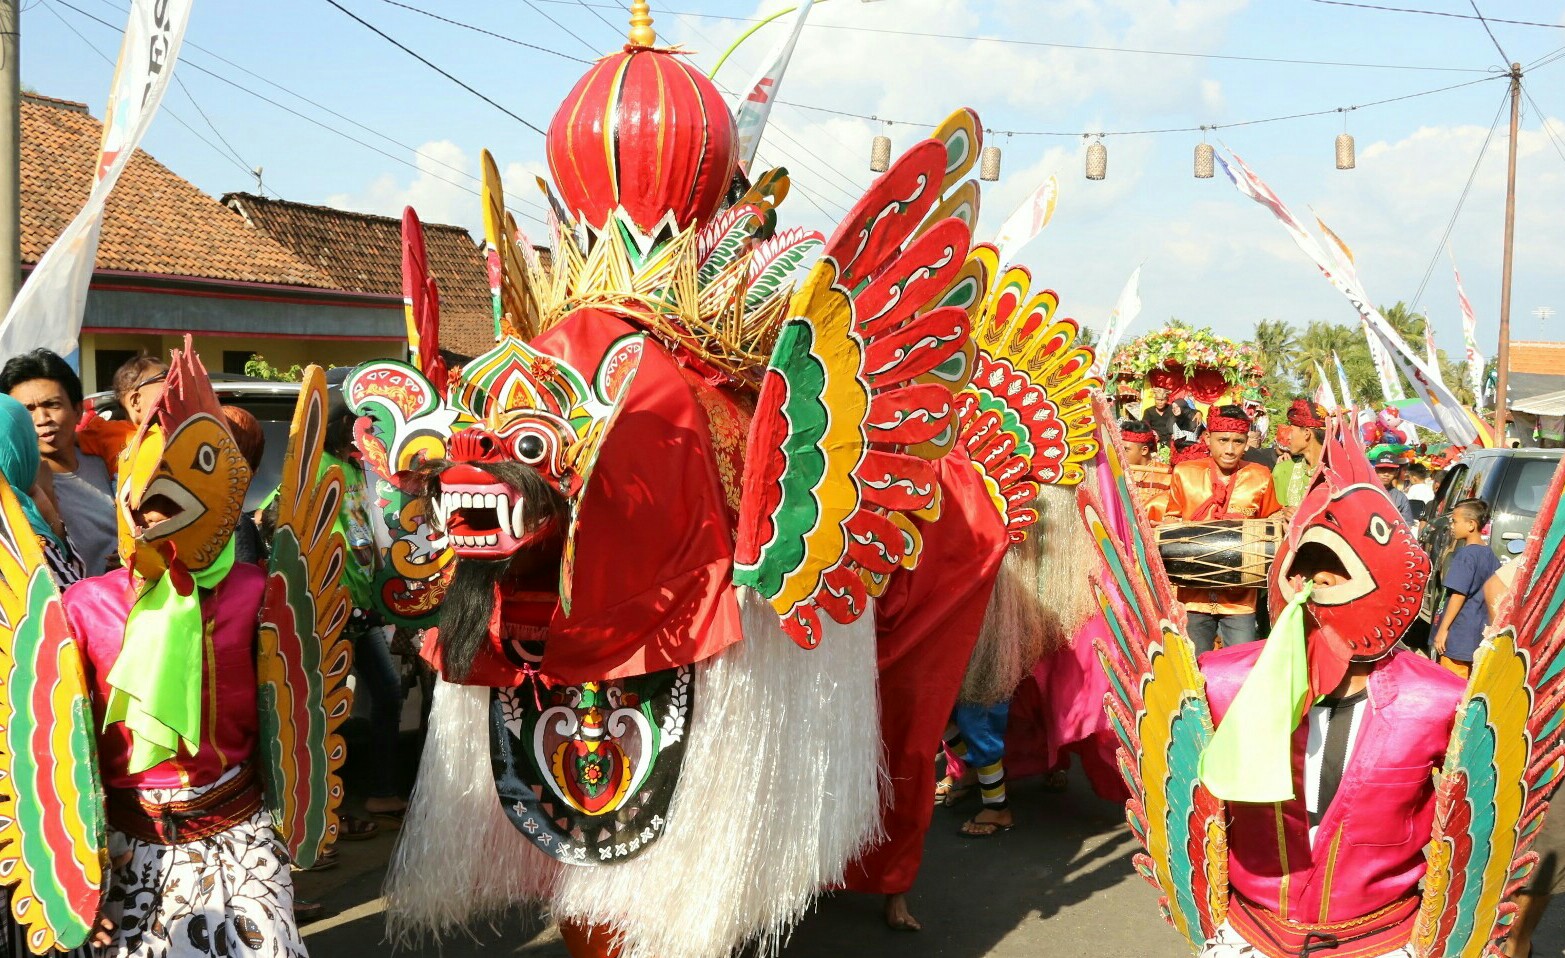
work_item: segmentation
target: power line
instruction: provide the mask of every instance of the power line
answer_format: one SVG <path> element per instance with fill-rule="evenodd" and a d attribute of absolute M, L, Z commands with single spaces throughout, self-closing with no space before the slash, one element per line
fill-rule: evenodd
<path fill-rule="evenodd" d="M 334 0 L 324 0 L 329 4 L 403 51 L 480 99 L 504 113 L 540 135 L 546 135 L 543 130 L 424 57 Z"/>
<path fill-rule="evenodd" d="M 1489 37 L 1496 47 L 1502 58 L 1502 63 L 1509 64 L 1512 62 L 1503 49 L 1488 23 L 1477 6 L 1476 0 L 1469 0 L 1470 4 Z"/>
<path fill-rule="evenodd" d="M 1423 9 L 1394 7 L 1341 0 L 1312 0 L 1314 3 L 1379 11 L 1426 15 L 1469 20 L 1484 20 L 1484 17 L 1445 11 L 1438 11 Z M 1565 29 L 1564 24 L 1493 18 L 1491 17 L 1488 22 L 1516 25 L 1561 29 Z"/>
<path fill-rule="evenodd" d="M 550 48 L 524 42 L 515 38 L 494 32 L 475 25 L 455 20 L 427 10 L 394 0 L 381 0 L 387 4 L 417 13 L 429 18 L 519 46 L 556 56 L 577 63 L 588 64 L 592 61 L 570 55 Z"/>
<path fill-rule="evenodd" d="M 578 0 L 582 7 L 586 9 L 612 30 L 617 32 L 620 28 L 607 19 L 595 8 L 584 1 L 586 0 Z"/>
<path fill-rule="evenodd" d="M 544 11 L 530 0 L 523 0 L 527 5 L 537 13 L 542 16 L 561 30 L 579 41 L 591 51 L 597 53 L 597 48 Z"/>
<path fill-rule="evenodd" d="M 1444 250 L 1475 180 L 1505 109 L 1509 94 L 1509 87 L 1501 98 L 1490 128 L 1483 141 L 1472 169 L 1440 240 L 1436 247 L 1413 300 L 1413 310 L 1417 309 L 1439 258 L 1440 253 Z"/>
<path fill-rule="evenodd" d="M 252 77 L 315 108 L 430 162 L 443 167 L 476 182 L 481 182 L 480 177 L 364 124 L 217 53 L 186 38 L 184 46 L 194 49 Z M 207 68 L 186 56 L 181 61 L 188 67 L 204 73 L 335 134 L 342 135 L 339 130 L 282 105 Z M 110 29 L 119 30 L 116 26 L 72 5 L 68 0 L 53 0 Z M 111 0 L 99 0 L 103 4 L 120 13 L 126 12 Z M 520 200 L 538 211 L 544 210 L 541 204 Z M 355 138 L 343 136 L 351 142 L 360 143 Z M 412 168 L 421 169 L 416 164 L 404 163 Z"/>
<path fill-rule="evenodd" d="M 1282 122 L 1368 108 L 1441 93 L 1499 79 L 1509 79 L 1507 74 L 1491 74 L 1484 77 L 1419 92 L 1352 105 L 1292 114 L 1200 126 L 1116 131 L 1077 130 L 1073 131 L 1014 130 L 989 129 L 992 135 L 1075 138 L 1087 135 L 1112 136 L 1127 136 L 1198 132 Z M 921 121 L 896 120 L 844 110 L 780 101 L 777 102 L 803 109 L 895 125 L 930 127 L 935 125 Z"/>
<path fill-rule="evenodd" d="M 477 197 L 483 196 L 480 191 L 432 172 L 413 161 L 366 142 L 335 127 L 254 90 L 187 58 L 182 58 L 182 65 L 196 70 L 345 140 L 448 185 Z M 301 96 L 299 98 L 419 156 L 455 171 L 475 182 L 479 181 L 479 177 L 406 145 L 333 111 L 315 104 Z M 119 27 L 73 5 L 66 0 L 50 0 L 51 4 L 58 4 L 119 33 Z M 270 80 L 218 55 L 201 50 L 291 95 L 300 96 Z M 546 227 L 547 223 L 534 214 L 507 206 L 516 215 Z M 518 202 L 542 212 L 542 205 L 517 197 Z M 248 176 L 253 174 L 253 170 L 247 168 L 242 171 Z M 191 127 L 171 112 L 182 125 Z M 203 49 L 193 44 L 188 44 L 197 50 Z"/>
<path fill-rule="evenodd" d="M 1538 116 L 1543 130 L 1547 138 L 1563 161 L 1565 161 L 1565 147 L 1552 128 L 1548 116 L 1536 102 L 1527 88 L 1523 86 L 1522 91 L 1528 102 Z"/>
<path fill-rule="evenodd" d="M 254 170 L 254 166 L 244 159 L 222 134 L 205 111 L 204 111 L 180 76 L 175 74 L 173 78 L 198 113 L 223 145 L 242 166 L 249 170 Z"/>
<path fill-rule="evenodd" d="M 167 106 L 162 108 L 198 140 L 206 145 L 224 159 L 234 164 L 247 175 L 252 175 L 253 171 L 235 152 L 232 156 L 203 136 L 189 123 Z M 68 21 L 50 4 L 45 4 L 44 8 L 97 55 L 111 66 L 115 66 L 115 60 L 100 49 Z M 191 103 L 196 104 L 192 97 Z"/>
<path fill-rule="evenodd" d="M 1314 60 L 1123 47 L 1068 43 L 1014 38 L 942 33 L 840 24 L 808 23 L 805 28 L 873 33 L 931 39 L 941 39 L 1124 54 L 1249 62 L 1370 69 L 1445 72 L 1486 72 L 1481 68 L 1467 68 L 1437 65 L 1371 63 L 1363 62 Z M 659 12 L 664 15 L 741 22 L 759 22 L 763 18 L 666 10 Z M 538 0 L 545 3 L 566 4 L 585 3 L 585 0 Z M 608 8 L 607 4 L 590 4 Z"/>

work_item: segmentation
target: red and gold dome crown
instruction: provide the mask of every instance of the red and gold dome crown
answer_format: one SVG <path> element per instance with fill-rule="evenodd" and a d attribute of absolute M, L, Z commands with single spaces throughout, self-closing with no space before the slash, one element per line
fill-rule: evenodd
<path fill-rule="evenodd" d="M 653 235 L 669 218 L 678 231 L 706 221 L 716 212 L 730 185 L 737 161 L 737 136 L 734 120 L 714 83 L 677 52 L 657 48 L 645 2 L 632 4 L 630 41 L 621 52 L 601 58 L 577 83 L 555 114 L 547 134 L 547 157 L 553 177 L 569 213 L 587 225 L 602 230 L 620 207 L 644 234 Z"/>

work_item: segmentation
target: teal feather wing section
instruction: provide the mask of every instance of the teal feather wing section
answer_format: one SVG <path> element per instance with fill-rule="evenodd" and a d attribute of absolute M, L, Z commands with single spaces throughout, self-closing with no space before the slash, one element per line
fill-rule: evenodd
<path fill-rule="evenodd" d="M 1136 869 L 1161 891 L 1164 915 L 1198 952 L 1226 917 L 1228 898 L 1225 808 L 1198 780 L 1198 759 L 1214 733 L 1211 712 L 1192 643 L 1182 634 L 1183 617 L 1156 552 L 1146 549 L 1153 536 L 1144 515 L 1135 507 L 1112 433 L 1103 425 L 1113 419 L 1101 405 L 1098 411 L 1100 442 L 1096 484 L 1084 483 L 1078 489 L 1078 504 L 1102 565 L 1094 583 L 1109 634 L 1095 643 L 1097 655 L 1111 683 L 1106 705 L 1119 742 L 1119 767 L 1131 793 L 1126 819 L 1146 851 L 1135 858 Z"/>
<path fill-rule="evenodd" d="M 1435 815 L 1421 906 L 1410 947 L 1419 958 L 1488 955 L 1493 943 L 1508 935 L 1516 906 L 1508 900 L 1525 881 L 1538 859 L 1531 847 L 1561 776 L 1565 697 L 1565 621 L 1559 613 L 1565 602 L 1565 514 L 1558 506 L 1565 479 L 1564 467 L 1557 471 L 1532 530 L 1509 593 L 1500 604 L 1493 631 L 1481 644 L 1458 712 L 1437 790 Z"/>

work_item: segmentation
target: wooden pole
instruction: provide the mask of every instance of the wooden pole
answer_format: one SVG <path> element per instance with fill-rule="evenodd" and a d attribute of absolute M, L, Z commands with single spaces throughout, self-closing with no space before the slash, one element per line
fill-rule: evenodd
<path fill-rule="evenodd" d="M 1502 266 L 1502 283 L 1497 354 L 1497 377 L 1494 427 L 1495 441 L 1501 448 L 1507 445 L 1506 436 L 1508 373 L 1513 255 L 1516 195 L 1516 171 L 1522 72 L 1520 64 L 1513 61 L 1511 65 L 1511 114 L 1508 147 L 1508 172 L 1505 211 L 1505 227 Z"/>
<path fill-rule="evenodd" d="M 0 316 L 9 307 L 21 285 L 20 254 L 20 182 L 19 175 L 20 131 L 19 13 L 17 0 L 0 0 Z"/>

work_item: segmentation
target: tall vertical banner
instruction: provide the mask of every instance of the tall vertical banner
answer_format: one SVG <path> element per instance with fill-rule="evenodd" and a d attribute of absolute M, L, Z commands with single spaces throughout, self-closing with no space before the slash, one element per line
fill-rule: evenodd
<path fill-rule="evenodd" d="M 1014 262 L 1021 249 L 1038 236 L 1052 219 L 1058 199 L 1058 179 L 1052 174 L 1026 198 L 1002 225 L 996 236 L 995 244 L 999 255 L 999 274 Z"/>
<path fill-rule="evenodd" d="M 1308 255 L 1331 284 L 1346 296 L 1374 335 L 1388 351 L 1433 414 L 1452 443 L 1461 447 L 1484 442 L 1473 420 L 1455 397 L 1368 300 L 1353 263 L 1332 257 L 1306 229 L 1268 186 L 1237 155 L 1230 152 L 1231 161 L 1218 157 L 1226 173 L 1241 193 L 1271 211 L 1301 249 Z"/>
<path fill-rule="evenodd" d="M 1139 295 L 1139 283 L 1140 265 L 1133 272 L 1122 291 L 1098 344 L 1092 375 L 1104 379 L 1111 366 L 1112 356 L 1128 327 L 1140 313 L 1142 305 Z"/>
<path fill-rule="evenodd" d="M 1388 403 L 1399 401 L 1406 398 L 1400 379 L 1388 351 L 1365 319 L 1361 319 L 1361 323 L 1380 385 L 1384 401 Z M 1356 276 L 1356 265 L 1352 249 L 1316 215 L 1316 224 L 1329 242 L 1324 247 L 1338 274 Z"/>
<path fill-rule="evenodd" d="M 1484 374 L 1485 360 L 1478 347 L 1477 336 L 1477 319 L 1472 306 L 1463 288 L 1459 272 L 1453 262 L 1453 268 L 1458 299 L 1462 318 L 1465 356 L 1469 383 L 1473 391 L 1476 405 L 1482 405 L 1484 394 Z"/>
<path fill-rule="evenodd" d="M 1316 361 L 1315 366 L 1318 384 L 1316 394 L 1316 402 L 1331 412 L 1336 412 L 1344 407 L 1339 406 L 1329 379 L 1324 368 Z"/>
<path fill-rule="evenodd" d="M 797 9 L 790 32 L 772 50 L 763 66 L 747 88 L 745 100 L 739 107 L 736 118 L 740 162 L 749 170 L 756 154 L 772 107 L 776 101 L 781 82 L 803 27 L 815 0 L 802 0 Z"/>
<path fill-rule="evenodd" d="M 430 273 L 422 224 L 412 207 L 405 207 L 401 228 L 403 297 L 411 364 L 440 389 L 444 389 L 448 378 L 444 360 L 439 350 L 439 295 L 437 282 Z"/>
<path fill-rule="evenodd" d="M 108 100 L 94 185 L 82 209 L 43 255 L 0 323 L 0 357 L 46 347 L 64 356 L 76 350 L 98 247 L 106 200 L 152 122 L 170 82 L 188 22 L 193 0 L 133 0 Z"/>
<path fill-rule="evenodd" d="M 1426 314 L 1424 326 L 1425 352 L 1425 363 L 1431 370 L 1437 380 L 1444 386 L 1443 373 L 1440 366 L 1437 347 L 1433 336 L 1432 323 Z"/>
<path fill-rule="evenodd" d="M 1339 388 L 1342 408 L 1348 408 L 1354 406 L 1354 400 L 1348 377 L 1343 363 L 1337 352 L 1333 351 L 1332 356 Z"/>

